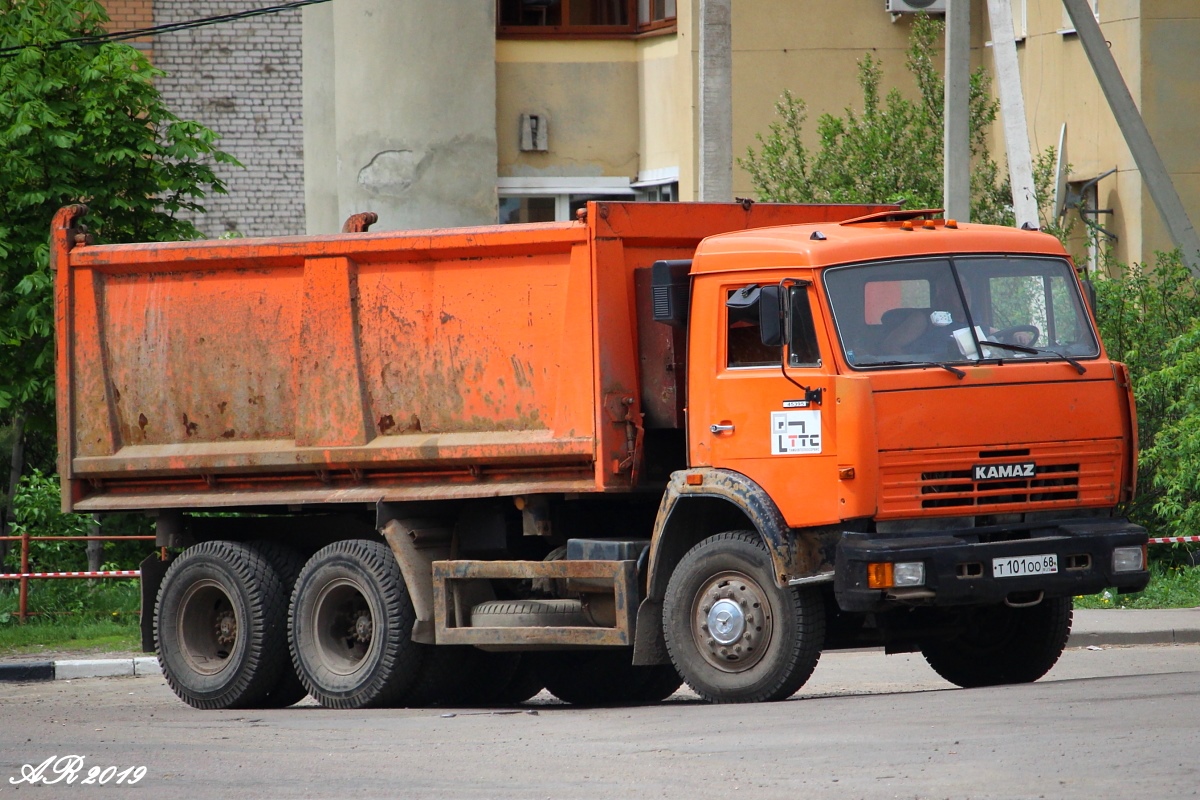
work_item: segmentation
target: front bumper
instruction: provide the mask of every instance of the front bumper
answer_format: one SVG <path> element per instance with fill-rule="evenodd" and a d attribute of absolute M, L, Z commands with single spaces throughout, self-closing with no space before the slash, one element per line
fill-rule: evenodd
<path fill-rule="evenodd" d="M 835 593 L 841 610 L 857 612 L 878 611 L 904 604 L 942 606 L 1028 602 L 1030 597 L 1054 597 L 1096 593 L 1111 586 L 1127 592 L 1143 589 L 1149 581 L 1148 569 L 1117 573 L 1112 570 L 1113 548 L 1147 544 L 1146 530 L 1125 520 L 1100 518 L 922 533 L 890 534 L 846 532 L 838 544 L 835 575 Z M 919 562 L 925 565 L 925 584 L 917 588 L 873 589 L 868 586 L 867 569 L 868 562 Z M 991 569 L 995 558 L 1057 554 L 1059 569 L 1058 573 L 996 578 Z"/>

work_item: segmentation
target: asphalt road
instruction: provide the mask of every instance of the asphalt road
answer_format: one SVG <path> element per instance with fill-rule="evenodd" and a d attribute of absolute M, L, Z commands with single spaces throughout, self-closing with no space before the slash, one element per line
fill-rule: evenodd
<path fill-rule="evenodd" d="M 811 681 L 791 700 L 770 705 L 705 706 L 683 693 L 658 706 L 611 709 L 579 709 L 556 704 L 544 695 L 515 713 L 439 710 L 329 711 L 309 705 L 277 711 L 199 712 L 180 703 L 160 678 L 116 678 L 0 686 L 0 797 L 307 798 L 684 798 L 1174 798 L 1200 795 L 1200 644 L 1068 650 L 1049 676 L 1036 684 L 965 691 L 943 682 L 916 656 L 861 652 L 826 654 Z M 34 765 L 68 753 L 86 757 L 81 778 L 92 768 L 146 766 L 145 776 L 133 786 L 11 784 Z"/>

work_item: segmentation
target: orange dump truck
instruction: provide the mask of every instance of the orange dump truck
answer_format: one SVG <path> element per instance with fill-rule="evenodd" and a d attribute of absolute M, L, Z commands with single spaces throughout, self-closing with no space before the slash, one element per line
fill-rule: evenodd
<path fill-rule="evenodd" d="M 1105 355 L 1072 263 L 1053 237 L 883 207 L 592 203 L 576 222 L 411 232 L 352 232 L 334 236 L 105 246 L 90 244 L 78 205 L 59 212 L 53 232 L 58 334 L 58 432 L 64 509 L 85 512 L 145 511 L 156 517 L 158 543 L 174 554 L 143 563 L 143 645 L 157 651 L 170 685 L 184 701 L 201 708 L 286 706 L 308 694 L 329 707 L 520 702 L 543 688 L 572 703 L 647 702 L 667 697 L 685 681 L 704 699 L 721 702 L 780 700 L 798 690 L 825 649 L 871 646 L 922 654 L 939 674 L 961 686 L 1035 681 L 1054 665 L 1070 633 L 1072 595 L 1146 585 L 1145 531 L 1115 514 L 1134 491 L 1136 430 L 1127 371 Z"/>

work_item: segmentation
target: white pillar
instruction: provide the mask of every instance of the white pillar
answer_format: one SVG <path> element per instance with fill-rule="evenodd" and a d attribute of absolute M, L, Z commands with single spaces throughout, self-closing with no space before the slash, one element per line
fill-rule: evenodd
<path fill-rule="evenodd" d="M 1016 227 L 1040 227 L 1032 173 L 1032 165 L 1022 87 L 1017 59 L 1010 0 L 988 0 L 993 52 L 998 85 L 1013 199 Z"/>

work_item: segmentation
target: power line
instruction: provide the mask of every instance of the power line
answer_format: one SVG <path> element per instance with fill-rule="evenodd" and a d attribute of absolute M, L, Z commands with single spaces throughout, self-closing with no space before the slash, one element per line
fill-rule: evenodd
<path fill-rule="evenodd" d="M 0 48 L 0 58 L 12 56 L 30 47 L 39 47 L 45 50 L 54 50 L 70 44 L 91 45 L 115 42 L 235 21 L 248 18 L 279 13 L 293 10 L 306 6 L 330 2 L 330 0 L 295 0 L 291 2 L 263 8 L 137 29 L 90 36 L 76 37 L 39 45 L 34 44 Z"/>

